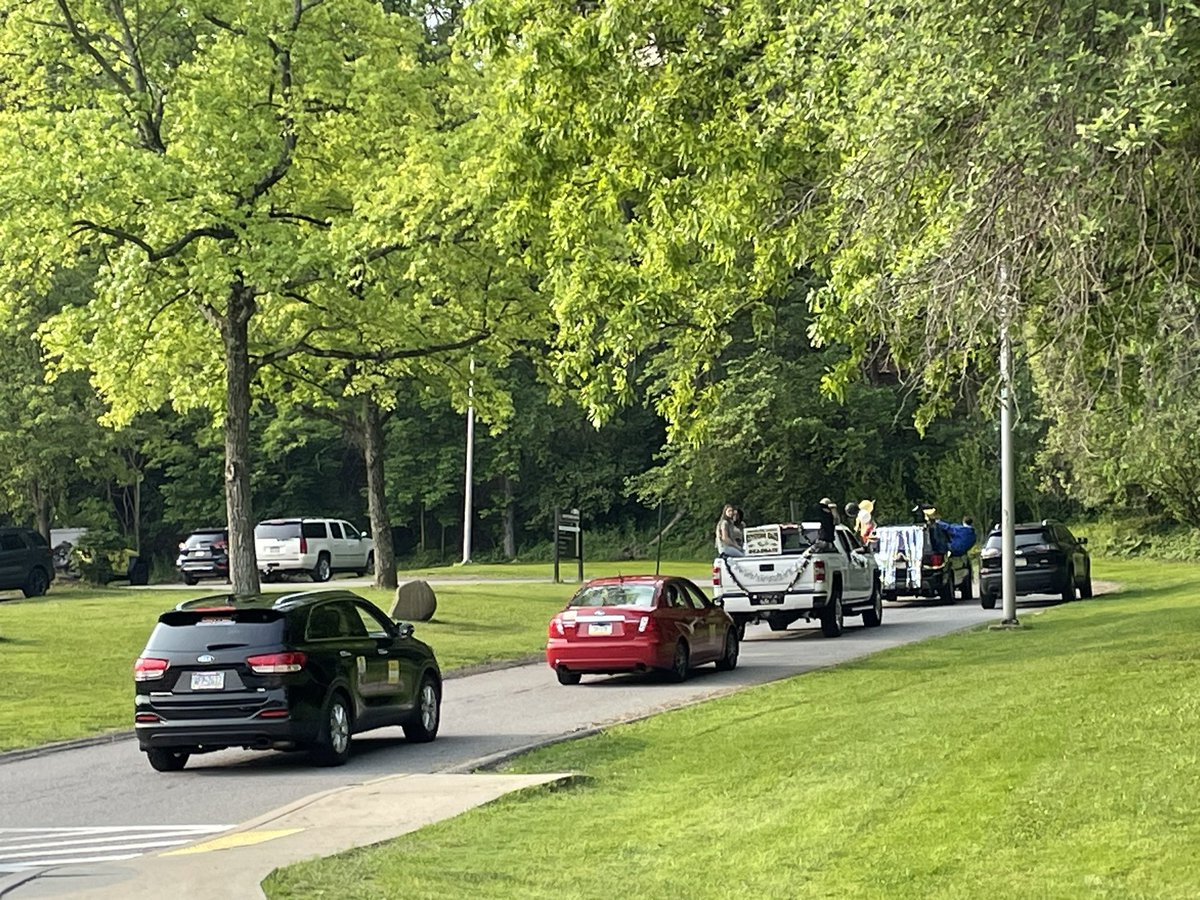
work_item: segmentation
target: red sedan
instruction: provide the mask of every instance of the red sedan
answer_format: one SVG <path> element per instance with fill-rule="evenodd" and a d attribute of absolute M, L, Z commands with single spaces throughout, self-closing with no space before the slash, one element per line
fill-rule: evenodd
<path fill-rule="evenodd" d="M 691 667 L 714 661 L 719 671 L 735 669 L 739 651 L 738 632 L 731 617 L 688 579 L 669 576 L 643 575 L 595 579 L 582 586 L 565 608 L 550 620 L 546 660 L 564 686 L 578 684 L 582 674 L 603 674 L 664 670 L 676 681 L 685 680 Z"/>

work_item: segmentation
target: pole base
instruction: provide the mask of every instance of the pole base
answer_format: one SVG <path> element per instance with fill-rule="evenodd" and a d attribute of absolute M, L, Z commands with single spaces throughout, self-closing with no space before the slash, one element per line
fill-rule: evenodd
<path fill-rule="evenodd" d="M 1026 627 L 1015 618 L 1002 620 L 1000 623 L 995 623 L 988 626 L 990 631 L 1005 631 L 1020 630 Z"/>

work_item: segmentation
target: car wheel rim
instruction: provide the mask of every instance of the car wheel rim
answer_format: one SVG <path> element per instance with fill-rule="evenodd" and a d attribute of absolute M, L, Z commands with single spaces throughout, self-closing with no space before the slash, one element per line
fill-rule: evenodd
<path fill-rule="evenodd" d="M 428 731 L 432 731 L 437 723 L 438 716 L 437 695 L 433 685 L 427 683 L 422 687 L 421 700 L 421 716 L 423 727 Z"/>
<path fill-rule="evenodd" d="M 349 726 L 347 713 L 345 707 L 340 703 L 335 703 L 331 709 L 329 726 L 330 730 L 330 742 L 335 752 L 339 754 L 345 752 L 349 739 Z"/>

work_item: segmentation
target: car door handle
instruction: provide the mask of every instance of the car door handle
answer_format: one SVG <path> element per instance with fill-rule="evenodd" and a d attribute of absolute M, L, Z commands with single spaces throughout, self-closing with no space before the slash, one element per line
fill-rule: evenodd
<path fill-rule="evenodd" d="M 353 655 L 350 651 L 344 650 L 339 651 L 339 655 L 344 658 L 351 657 Z"/>
<path fill-rule="evenodd" d="M 388 656 L 388 650 L 384 648 L 377 648 L 377 654 L 383 656 Z"/>

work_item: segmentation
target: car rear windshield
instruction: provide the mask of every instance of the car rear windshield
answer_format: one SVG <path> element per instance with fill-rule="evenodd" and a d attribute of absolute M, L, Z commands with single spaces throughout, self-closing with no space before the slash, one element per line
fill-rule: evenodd
<path fill-rule="evenodd" d="M 262 539 L 285 540 L 301 537 L 300 522 L 268 523 L 258 524 L 255 529 L 255 539 Z"/>
<path fill-rule="evenodd" d="M 224 533 L 219 531 L 211 532 L 196 532 L 189 535 L 184 544 L 189 547 L 196 547 L 209 545 L 218 541 L 224 540 Z"/>
<path fill-rule="evenodd" d="M 1043 531 L 1016 531 L 1015 536 L 1015 548 L 1023 548 L 1052 543 L 1052 537 Z M 1002 549 L 1002 534 L 994 533 L 987 538 L 986 548 Z"/>
<path fill-rule="evenodd" d="M 284 614 L 274 610 L 237 610 L 215 607 L 202 610 L 179 610 L 166 613 L 161 616 L 147 644 L 147 650 L 162 651 L 200 651 L 239 646 L 257 647 L 283 643 L 286 639 Z"/>
<path fill-rule="evenodd" d="M 633 606 L 651 609 L 656 588 L 655 584 L 614 584 L 612 585 L 591 586 L 581 589 L 569 602 L 569 607 Z"/>

